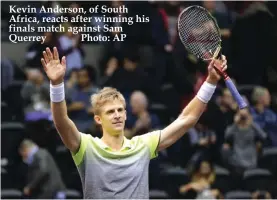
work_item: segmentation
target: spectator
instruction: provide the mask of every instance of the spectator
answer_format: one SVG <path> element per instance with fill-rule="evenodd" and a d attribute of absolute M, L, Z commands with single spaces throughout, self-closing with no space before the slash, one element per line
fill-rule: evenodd
<path fill-rule="evenodd" d="M 14 79 L 14 65 L 12 61 L 6 58 L 2 58 L 1 63 L 1 91 L 5 91 L 13 81 Z"/>
<path fill-rule="evenodd" d="M 68 88 L 67 91 L 68 95 L 67 93 L 68 110 L 70 118 L 71 118 L 76 125 L 79 130 L 84 132 L 88 129 L 90 129 L 93 123 L 92 110 L 90 100 L 90 96 L 96 92 L 97 92 L 98 88 L 94 83 L 93 80 L 92 76 L 93 76 L 91 68 L 86 67 L 81 69 L 80 69 L 77 74 L 77 82 L 72 88 Z"/>
<path fill-rule="evenodd" d="M 255 1 L 251 1 L 247 2 L 236 2 L 237 4 L 246 5 L 244 9 L 240 10 L 240 16 L 236 20 L 232 29 L 232 34 L 230 38 L 231 51 L 230 55 L 229 60 L 231 60 L 233 77 L 236 79 L 239 84 L 250 84 L 263 85 L 265 80 L 266 69 L 270 66 L 274 66 L 276 62 L 275 50 L 277 42 L 277 26 L 273 16 L 270 12 L 265 2 Z M 266 51 L 257 51 L 257 49 L 266 49 Z M 251 76 L 249 76 L 249 72 L 251 72 Z M 250 59 L 244 59 L 246 58 L 252 58 Z"/>
<path fill-rule="evenodd" d="M 126 126 L 127 129 L 125 133 L 126 133 L 126 137 L 130 138 L 134 136 L 142 134 L 146 132 L 152 131 L 154 129 L 158 129 L 160 126 L 159 118 L 154 114 L 149 112 L 147 109 L 148 107 L 148 100 L 146 96 L 143 92 L 139 91 L 136 91 L 132 93 L 130 100 L 131 112 L 133 114 L 127 117 Z"/>
<path fill-rule="evenodd" d="M 78 78 L 77 79 L 78 75 L 78 69 L 72 69 L 70 73 L 69 72 L 69 77 L 67 81 L 66 82 L 66 88 L 69 89 L 75 86 L 77 82 Z"/>
<path fill-rule="evenodd" d="M 46 199 L 51 199 L 56 197 L 56 195 L 61 195 L 61 192 L 65 187 L 61 177 L 60 172 L 55 162 L 50 153 L 46 150 L 37 146 L 33 141 L 26 139 L 21 142 L 19 149 L 19 152 L 22 157 L 23 161 L 27 164 L 28 168 L 27 179 L 27 183 L 23 191 L 24 195 L 29 198 Z"/>
<path fill-rule="evenodd" d="M 81 47 L 80 38 L 80 34 L 74 35 L 72 32 L 66 31 L 64 34 L 59 37 L 59 41 L 61 48 L 60 48 L 62 53 L 61 54 L 62 56 L 66 56 L 67 68 L 67 76 L 68 76 L 72 69 L 79 69 L 83 67 L 84 65 L 83 56 L 84 58 L 84 53 Z M 67 30 L 68 26 L 71 26 L 69 24 L 65 23 L 64 26 L 65 30 Z"/>
<path fill-rule="evenodd" d="M 209 121 L 209 125 L 211 129 L 215 131 L 217 139 L 216 146 L 217 144 L 218 151 L 220 148 L 224 141 L 224 133 L 227 127 L 233 123 L 234 116 L 237 108 L 237 105 L 230 92 L 227 88 L 226 88 L 222 90 L 222 95 L 218 96 L 215 102 L 211 102 L 208 106 L 206 111 L 207 119 L 211 119 Z"/>
<path fill-rule="evenodd" d="M 252 199 L 257 199 L 255 200 L 262 199 L 272 199 L 271 194 L 267 191 L 262 191 L 258 190 L 252 193 Z"/>
<path fill-rule="evenodd" d="M 30 113 L 28 112 L 40 111 L 45 112 L 50 111 L 49 96 L 49 83 L 45 78 L 40 70 L 36 69 L 31 69 L 27 70 L 27 75 L 28 79 L 24 84 L 21 91 L 21 94 L 23 98 L 25 105 L 25 114 Z"/>
<path fill-rule="evenodd" d="M 179 191 L 181 194 L 185 195 L 188 191 L 192 190 L 196 192 L 197 194 L 195 199 L 209 199 L 222 198 L 221 192 L 217 189 L 212 189 L 212 186 L 216 178 L 214 169 L 212 165 L 209 161 L 203 160 L 197 165 L 199 166 L 195 166 L 195 170 L 192 171 L 191 182 L 185 185 L 180 186 Z"/>
<path fill-rule="evenodd" d="M 103 79 L 103 83 L 101 83 L 105 86 L 111 86 L 117 88 L 124 96 L 127 101 L 129 100 L 131 93 L 135 91 L 135 90 L 139 90 L 144 92 L 149 96 L 148 94 L 153 94 L 155 90 L 154 88 L 155 86 L 150 81 L 150 79 L 147 73 L 145 72 L 143 67 L 139 65 L 139 57 L 136 51 L 136 50 L 132 51 L 126 51 L 125 54 L 122 67 L 117 64 L 113 64 L 108 66 L 110 67 L 106 69 L 106 75 Z"/>
<path fill-rule="evenodd" d="M 205 7 L 215 18 L 216 19 L 220 29 L 221 34 L 224 39 L 228 39 L 229 38 L 231 34 L 230 25 L 231 22 L 227 14 L 221 13 L 216 10 L 216 1 L 212 1 L 204 0 L 203 3 L 203 7 Z"/>
<path fill-rule="evenodd" d="M 271 101 L 271 97 L 269 92 L 267 88 L 261 87 L 256 87 L 253 92 L 252 95 L 252 100 L 254 104 L 254 106 L 250 108 L 251 113 L 253 117 L 254 122 L 256 123 L 267 133 L 271 143 L 273 146 L 277 147 L 277 115 L 274 111 L 269 108 Z"/>
<path fill-rule="evenodd" d="M 257 167 L 257 162 L 259 154 L 262 148 L 262 144 L 267 136 L 265 132 L 257 125 L 253 122 L 252 117 L 248 109 L 242 109 L 244 110 L 239 110 L 236 114 L 234 119 L 234 123 L 226 129 L 225 138 L 225 142 L 223 145 L 223 157 L 227 163 L 228 167 L 235 172 L 239 174 L 243 173 L 245 169 L 253 168 Z"/>
<path fill-rule="evenodd" d="M 189 130 L 188 132 L 190 139 L 191 147 L 193 148 L 193 152 L 197 154 L 199 154 L 206 159 L 211 159 L 215 154 L 215 150 L 216 136 L 215 132 L 211 130 L 208 126 L 207 116 L 205 115 L 206 114 L 202 115 L 195 127 Z"/>
<path fill-rule="evenodd" d="M 47 32 L 46 32 L 42 34 L 47 37 L 46 38 L 44 42 L 45 43 L 34 42 L 29 45 L 27 51 L 25 55 L 26 62 L 26 66 L 33 68 L 38 68 L 38 69 L 42 67 L 41 63 L 42 53 L 47 47 L 52 48 L 55 46 L 59 49 L 60 47 L 56 34 L 57 33 Z"/>

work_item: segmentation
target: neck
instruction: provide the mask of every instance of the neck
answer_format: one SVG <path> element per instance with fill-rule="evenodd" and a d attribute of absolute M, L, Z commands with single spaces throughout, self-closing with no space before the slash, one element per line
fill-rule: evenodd
<path fill-rule="evenodd" d="M 124 138 L 124 134 L 114 135 L 116 136 L 111 135 L 107 133 L 103 132 L 103 137 L 101 139 L 103 142 L 113 150 L 115 151 L 119 151 L 121 148 L 123 144 Z"/>
<path fill-rule="evenodd" d="M 138 112 L 137 116 L 138 114 L 138 117 L 143 117 L 147 115 L 149 113 L 145 110 L 141 110 L 143 111 Z"/>
<path fill-rule="evenodd" d="M 244 123 L 239 123 L 238 126 L 240 129 L 245 129 L 249 128 L 249 124 L 250 126 L 249 122 L 242 122 Z"/>
<path fill-rule="evenodd" d="M 90 88 L 91 84 L 88 84 L 84 86 L 81 86 L 81 90 L 84 91 L 88 90 Z"/>
<path fill-rule="evenodd" d="M 256 103 L 255 108 L 259 113 L 262 113 L 264 111 L 265 107 L 261 104 L 257 104 Z"/>

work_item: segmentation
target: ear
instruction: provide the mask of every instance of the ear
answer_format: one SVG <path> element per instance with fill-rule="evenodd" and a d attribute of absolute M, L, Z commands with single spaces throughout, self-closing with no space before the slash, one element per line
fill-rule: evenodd
<path fill-rule="evenodd" d="M 99 125 L 103 124 L 102 123 L 101 117 L 99 115 L 95 115 L 94 118 L 95 122 Z"/>

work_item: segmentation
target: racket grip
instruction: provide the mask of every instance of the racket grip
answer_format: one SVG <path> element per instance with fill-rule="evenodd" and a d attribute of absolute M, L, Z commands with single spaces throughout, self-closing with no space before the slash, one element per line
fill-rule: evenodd
<path fill-rule="evenodd" d="M 248 106 L 247 104 L 241 96 L 236 87 L 230 78 L 228 77 L 229 78 L 225 79 L 226 86 L 227 86 L 231 93 L 234 98 L 238 104 L 239 108 L 242 109 Z"/>

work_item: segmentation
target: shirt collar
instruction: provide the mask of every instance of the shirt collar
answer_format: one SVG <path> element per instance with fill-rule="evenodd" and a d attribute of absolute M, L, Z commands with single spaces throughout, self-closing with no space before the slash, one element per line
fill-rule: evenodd
<path fill-rule="evenodd" d="M 132 147 L 131 142 L 131 141 L 124 136 L 124 139 L 122 149 L 121 147 L 120 151 L 127 149 L 130 149 Z M 98 143 L 101 148 L 106 150 L 110 150 L 112 149 L 99 138 L 97 138 L 99 141 L 99 143 Z"/>

